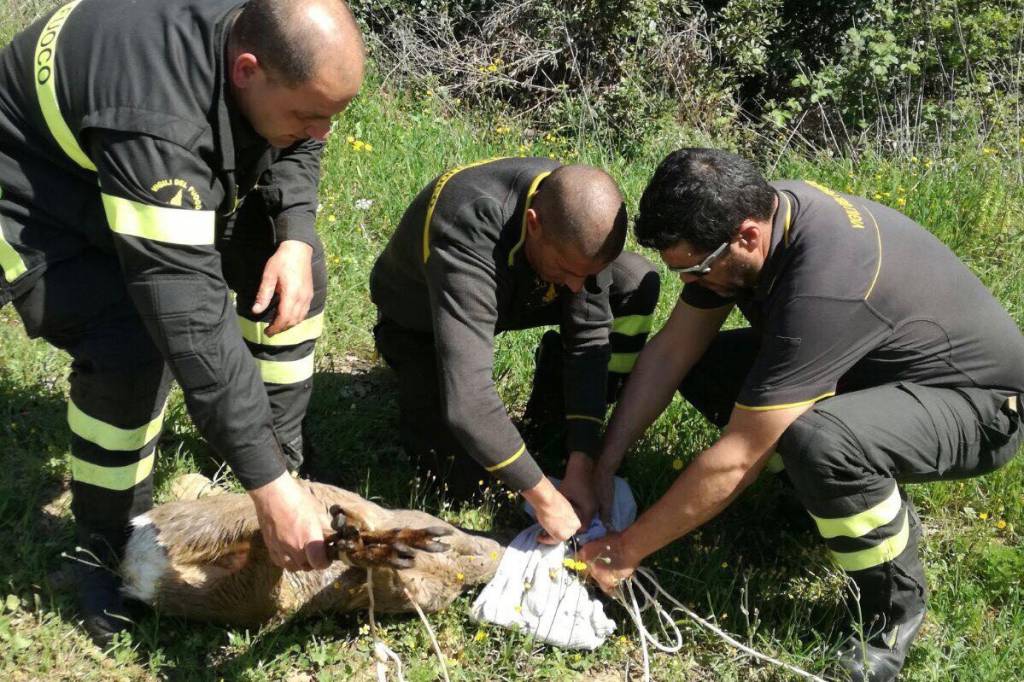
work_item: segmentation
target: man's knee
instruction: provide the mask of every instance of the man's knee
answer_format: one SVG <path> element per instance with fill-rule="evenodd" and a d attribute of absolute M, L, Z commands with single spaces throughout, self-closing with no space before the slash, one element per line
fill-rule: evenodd
<path fill-rule="evenodd" d="M 785 464 L 785 469 L 798 492 L 815 497 L 843 496 L 849 494 L 861 484 L 868 469 L 862 450 L 853 433 L 833 416 L 812 407 L 792 423 L 778 440 L 777 450 Z"/>
<path fill-rule="evenodd" d="M 654 313 L 660 293 L 660 276 L 654 265 L 644 256 L 630 252 L 624 252 L 611 264 L 612 282 L 612 290 L 611 294 L 613 315 L 617 318 L 629 315 L 641 315 Z"/>

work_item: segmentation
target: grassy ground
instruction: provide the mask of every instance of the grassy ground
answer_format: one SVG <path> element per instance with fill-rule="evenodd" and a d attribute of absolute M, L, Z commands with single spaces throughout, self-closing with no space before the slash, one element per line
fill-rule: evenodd
<path fill-rule="evenodd" d="M 390 506 L 416 506 L 479 529 L 522 527 L 526 519 L 493 489 L 481 504 L 456 510 L 414 473 L 397 444 L 393 379 L 375 362 L 369 330 L 375 316 L 367 286 L 369 270 L 410 198 L 433 176 L 455 163 L 498 155 L 540 154 L 604 165 L 619 178 L 633 205 L 659 157 L 672 148 L 699 141 L 680 131 L 650 144 L 646 154 L 628 162 L 540 131 L 527 134 L 505 121 L 468 118 L 429 91 L 394 94 L 372 85 L 346 114 L 325 156 L 320 227 L 330 262 L 328 328 L 320 347 L 310 419 L 326 471 L 333 481 Z M 67 496 L 66 355 L 26 338 L 12 308 L 0 309 L 0 546 L 0 676 L 4 679 L 371 679 L 370 654 L 364 614 L 269 626 L 258 631 L 235 630 L 148 614 L 132 635 L 107 652 L 99 651 L 76 629 L 72 597 L 47 581 L 73 542 Z M 1024 553 L 1017 527 L 1024 529 L 1024 467 L 1016 461 L 994 476 L 964 482 L 909 486 L 926 522 L 924 552 L 932 591 L 931 612 L 904 676 L 910 680 L 1015 680 L 1024 662 Z M 811 670 L 825 670 L 839 636 L 833 625 L 842 616 L 840 579 L 813 535 L 779 515 L 780 491 L 771 479 L 762 481 L 711 524 L 657 555 L 651 561 L 668 591 L 754 646 Z M 1019 163 L 979 146 L 916 159 L 803 157 L 787 154 L 767 160 L 772 177 L 803 177 L 892 204 L 930 227 L 976 271 L 1021 324 L 1024 318 L 1024 192 L 1014 179 Z M 471 594 L 431 618 L 455 679 L 620 679 L 628 663 L 635 676 L 641 658 L 636 638 L 628 629 L 593 654 L 548 648 L 516 633 L 478 626 L 467 618 Z M 711 442 L 715 433 L 677 400 L 637 446 L 624 468 L 642 506 L 658 498 L 692 453 Z M 655 679 L 775 680 L 786 676 L 737 658 L 732 650 L 690 624 L 683 624 L 686 646 L 680 655 L 653 657 Z M 186 471 L 215 472 L 217 465 L 174 396 L 156 470 L 159 500 L 172 477 Z M 525 405 L 537 331 L 500 337 L 495 370 L 500 392 L 515 414 Z M 406 661 L 409 680 L 435 680 L 438 668 L 418 620 L 403 617 L 382 618 L 386 639 Z M 663 321 L 680 287 L 667 273 L 658 319 Z"/>

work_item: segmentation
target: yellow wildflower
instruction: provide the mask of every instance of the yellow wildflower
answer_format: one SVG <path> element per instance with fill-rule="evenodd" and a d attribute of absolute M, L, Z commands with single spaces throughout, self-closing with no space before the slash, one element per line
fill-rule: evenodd
<path fill-rule="evenodd" d="M 981 520 L 987 520 L 989 516 L 990 515 L 986 512 L 982 512 L 978 514 L 978 518 Z"/>
<path fill-rule="evenodd" d="M 486 632 L 482 629 L 479 629 L 476 633 L 474 637 L 474 641 L 479 642 L 485 640 L 487 636 Z"/>
<path fill-rule="evenodd" d="M 565 558 L 562 565 L 571 570 L 577 571 L 577 572 L 586 570 L 588 565 L 584 562 L 570 558 Z"/>
<path fill-rule="evenodd" d="M 672 463 L 672 468 L 677 471 L 681 470 L 683 467 L 683 461 L 679 458 L 675 458 Z"/>
<path fill-rule="evenodd" d="M 456 580 L 460 582 L 464 581 L 465 577 L 463 572 L 457 572 L 455 578 L 456 576 Z"/>
<path fill-rule="evenodd" d="M 996 525 L 998 529 L 1002 530 L 1006 528 L 1008 523 L 1004 520 L 999 520 Z"/>
<path fill-rule="evenodd" d="M 374 151 L 373 150 L 373 145 L 369 143 L 365 143 L 364 147 L 365 151 L 370 152 Z"/>

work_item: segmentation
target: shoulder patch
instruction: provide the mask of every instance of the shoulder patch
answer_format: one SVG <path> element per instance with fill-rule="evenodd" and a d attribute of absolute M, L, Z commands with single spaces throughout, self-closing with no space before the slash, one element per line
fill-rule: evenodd
<path fill-rule="evenodd" d="M 159 201 L 169 206 L 179 208 L 191 208 L 195 210 L 202 210 L 203 206 L 201 198 L 197 190 L 191 184 L 179 178 L 170 178 L 157 181 L 149 189 Z"/>

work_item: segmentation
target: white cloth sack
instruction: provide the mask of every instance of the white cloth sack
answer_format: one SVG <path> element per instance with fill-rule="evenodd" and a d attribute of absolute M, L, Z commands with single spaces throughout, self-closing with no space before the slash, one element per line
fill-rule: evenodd
<path fill-rule="evenodd" d="M 537 539 L 542 530 L 537 523 L 519 534 L 505 551 L 494 578 L 486 585 L 470 609 L 474 620 L 506 627 L 515 627 L 546 643 L 568 648 L 594 650 L 615 630 L 615 623 L 605 615 L 601 601 L 590 595 L 575 570 L 562 564 L 564 560 L 573 558 L 574 550 L 569 544 L 543 545 Z M 616 477 L 611 524 L 614 530 L 623 530 L 636 519 L 636 503 L 628 485 L 623 479 Z M 596 517 L 587 529 L 573 538 L 575 548 L 604 536 L 607 528 Z M 533 510 L 527 505 L 527 512 L 533 517 Z"/>

